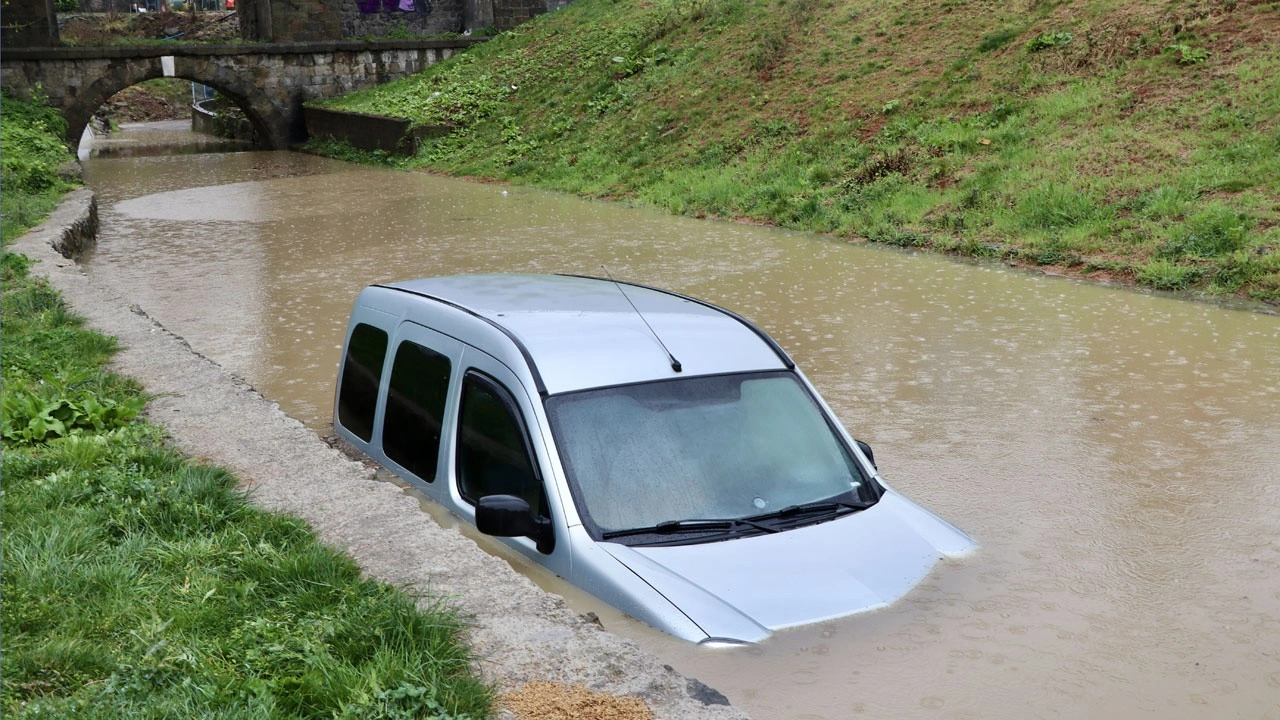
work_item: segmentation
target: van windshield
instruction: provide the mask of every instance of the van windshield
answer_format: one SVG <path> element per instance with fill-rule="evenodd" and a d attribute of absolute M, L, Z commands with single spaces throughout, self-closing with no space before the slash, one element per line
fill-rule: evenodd
<path fill-rule="evenodd" d="M 691 519 L 729 519 L 750 517 L 837 497 L 868 504 L 875 501 L 875 493 L 810 394 L 795 375 L 786 371 L 692 378 L 599 389 L 550 397 L 546 405 L 559 453 L 584 519 L 604 533 Z"/>

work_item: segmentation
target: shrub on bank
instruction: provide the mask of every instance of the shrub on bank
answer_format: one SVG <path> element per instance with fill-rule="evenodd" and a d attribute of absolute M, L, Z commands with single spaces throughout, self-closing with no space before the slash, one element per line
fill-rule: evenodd
<path fill-rule="evenodd" d="M 0 240 L 7 241 L 41 222 L 57 204 L 62 195 L 76 184 L 58 173 L 58 168 L 71 159 L 68 148 L 62 140 L 66 130 L 65 122 L 57 112 L 38 101 L 24 101 L 12 96 L 6 88 L 0 94 L 0 164 Z"/>

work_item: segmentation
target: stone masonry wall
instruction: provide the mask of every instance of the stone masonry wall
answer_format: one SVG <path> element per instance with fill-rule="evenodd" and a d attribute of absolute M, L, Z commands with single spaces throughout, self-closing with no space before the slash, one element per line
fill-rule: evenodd
<path fill-rule="evenodd" d="M 341 13 L 338 0 L 240 0 L 237 4 L 237 14 L 239 18 L 242 38 L 248 41 L 267 42 L 315 42 L 337 40 L 342 37 Z"/>
<path fill-rule="evenodd" d="M 322 0 L 272 0 L 271 4 L 274 38 L 282 38 L 289 42 L 309 42 L 340 39 L 342 35 L 341 30 L 341 17 L 335 3 Z"/>
<path fill-rule="evenodd" d="M 548 0 L 493 0 L 493 12 L 494 26 L 500 31 L 509 30 L 541 14 L 548 12 Z"/>
<path fill-rule="evenodd" d="M 401 33 L 424 35 L 480 29 L 491 25 L 499 30 L 508 30 L 541 14 L 567 6 L 571 0 L 339 0 L 341 4 L 342 30 L 344 37 L 375 37 L 394 36 Z"/>
<path fill-rule="evenodd" d="M 383 37 L 401 34 L 428 35 L 464 31 L 463 12 L 464 0 L 340 0 L 341 29 L 343 37 Z"/>

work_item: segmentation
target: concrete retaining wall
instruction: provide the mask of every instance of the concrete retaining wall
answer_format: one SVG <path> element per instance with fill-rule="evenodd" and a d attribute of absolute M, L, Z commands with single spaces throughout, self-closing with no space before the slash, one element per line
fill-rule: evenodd
<path fill-rule="evenodd" d="M 411 127 L 411 123 L 407 120 L 309 107 L 305 107 L 304 115 L 308 137 L 343 141 L 361 150 L 386 152 L 411 156 L 416 153 L 422 139 L 446 134 L 454 128 L 447 126 Z"/>
<path fill-rule="evenodd" d="M 256 141 L 256 134 L 251 122 L 241 114 L 229 112 L 225 101 L 217 99 L 202 100 L 192 106 L 192 131 L 208 135 L 253 143 Z"/>

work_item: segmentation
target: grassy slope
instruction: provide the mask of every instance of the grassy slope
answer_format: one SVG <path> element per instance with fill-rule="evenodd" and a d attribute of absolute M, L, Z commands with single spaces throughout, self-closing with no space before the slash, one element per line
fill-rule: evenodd
<path fill-rule="evenodd" d="M 421 75 L 336 101 L 338 107 L 461 126 L 457 132 L 428 144 L 413 165 L 661 206 L 678 213 L 751 220 L 895 244 L 1069 268 L 1072 272 L 1133 280 L 1156 287 L 1280 299 L 1280 3 L 1166 0 L 1029 2 L 866 0 L 579 0 Z"/>

